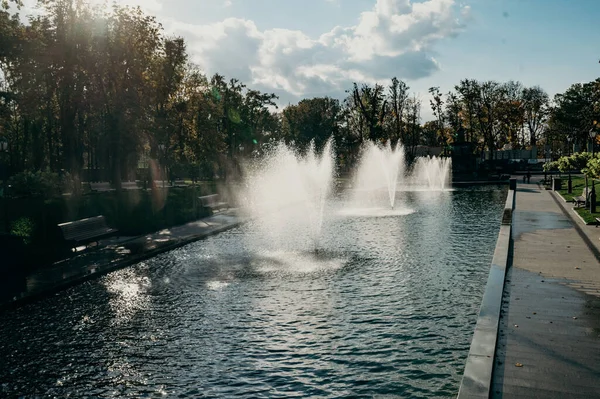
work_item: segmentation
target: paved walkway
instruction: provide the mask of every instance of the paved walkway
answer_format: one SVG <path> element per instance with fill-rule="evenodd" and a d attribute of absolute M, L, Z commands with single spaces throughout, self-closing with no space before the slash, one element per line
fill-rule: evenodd
<path fill-rule="evenodd" d="M 513 222 L 514 251 L 512 265 L 507 274 L 501 316 L 491 392 L 493 398 L 600 398 L 600 264 L 597 257 L 600 231 L 593 226 L 585 226 L 562 200 L 553 193 L 540 188 L 537 184 L 519 184 Z"/>
<path fill-rule="evenodd" d="M 96 249 L 87 249 L 78 255 L 66 260 L 58 262 L 49 267 L 34 271 L 27 275 L 0 279 L 0 309 L 17 305 L 26 301 L 40 297 L 120 268 L 133 264 L 161 253 L 234 227 L 243 222 L 243 218 L 237 216 L 236 211 L 232 209 L 200 220 L 147 235 L 135 237 L 118 237 L 101 241 Z"/>

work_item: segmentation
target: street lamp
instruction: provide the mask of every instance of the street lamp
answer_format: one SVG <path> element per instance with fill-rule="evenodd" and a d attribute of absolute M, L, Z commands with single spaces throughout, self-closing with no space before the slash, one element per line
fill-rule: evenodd
<path fill-rule="evenodd" d="M 162 182 L 163 180 L 163 190 L 165 187 L 165 175 L 166 171 L 165 158 L 166 158 L 165 153 L 165 145 L 163 144 L 159 144 L 158 146 L 161 156 L 161 164 L 163 171 Z"/>
<path fill-rule="evenodd" d="M 595 181 L 593 177 L 592 180 L 592 189 L 590 195 L 590 213 L 595 213 L 596 211 L 596 202 Z M 589 131 L 589 136 L 592 141 L 592 157 L 594 154 L 595 141 L 597 133 L 596 130 L 592 127 Z"/>
<path fill-rule="evenodd" d="M 568 178 L 568 193 L 571 194 L 572 192 L 572 187 L 571 170 L 570 161 L 569 159 Z M 570 156 L 571 147 L 570 147 L 573 137 L 569 135 L 567 138 L 568 144 L 568 156 Z"/>
<path fill-rule="evenodd" d="M 9 232 L 10 228 L 8 217 L 8 201 L 6 200 L 7 190 L 8 174 L 9 176 L 7 162 L 4 161 L 5 154 L 8 154 L 8 142 L 5 137 L 0 137 L 0 151 L 2 162 L 2 168 L 3 190 L 2 194 L 4 201 L 4 216 L 6 232 Z"/>
<path fill-rule="evenodd" d="M 550 150 L 549 149 L 546 143 L 545 154 L 545 163 L 546 165 L 549 161 Z M 547 169 L 548 168 L 544 167 L 544 184 L 548 185 Z"/>

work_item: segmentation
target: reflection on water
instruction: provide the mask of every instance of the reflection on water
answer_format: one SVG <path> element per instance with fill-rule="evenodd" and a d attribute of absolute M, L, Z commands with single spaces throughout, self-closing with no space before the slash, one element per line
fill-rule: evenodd
<path fill-rule="evenodd" d="M 404 216 L 416 212 L 412 209 L 405 209 L 377 207 L 345 207 L 338 211 L 338 214 L 342 216 L 372 217 L 381 217 L 400 216 Z"/>
<path fill-rule="evenodd" d="M 66 291 L 20 309 L 0 314 L 0 396 L 113 397 L 344 397 L 396 395 L 400 397 L 443 397 L 456 395 L 497 236 L 506 191 L 493 188 L 432 193 L 404 193 L 397 198 L 397 208 L 415 212 L 377 217 L 372 214 L 338 215 L 339 204 L 330 204 L 318 251 L 270 246 L 268 236 L 256 237 L 261 227 L 251 224 L 187 246 Z"/>
<path fill-rule="evenodd" d="M 206 286 L 209 290 L 216 291 L 222 290 L 222 289 L 226 288 L 229 284 L 228 282 L 215 280 L 216 281 L 207 281 Z"/>
<path fill-rule="evenodd" d="M 101 280 L 101 284 L 103 284 L 106 290 L 111 296 L 109 301 L 109 305 L 114 316 L 114 321 L 120 323 L 131 319 L 137 312 L 148 308 L 149 302 L 149 298 L 146 292 L 152 288 L 151 278 L 142 274 L 146 265 L 143 261 L 137 268 L 127 269 L 118 274 L 110 274 Z"/>

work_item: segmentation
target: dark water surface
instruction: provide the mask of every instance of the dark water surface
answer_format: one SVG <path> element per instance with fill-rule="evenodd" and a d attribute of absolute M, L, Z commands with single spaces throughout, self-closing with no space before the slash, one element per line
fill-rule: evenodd
<path fill-rule="evenodd" d="M 413 213 L 397 216 L 334 216 L 339 203 L 331 204 L 318 253 L 294 250 L 294 244 L 283 249 L 270 239 L 269 246 L 255 237 L 260 227 L 252 223 L 81 285 L 35 303 L 0 314 L 0 397 L 224 397 L 453 397 L 457 393 L 497 237 L 506 190 L 495 186 L 440 193 L 404 193 L 397 209 L 412 209 Z"/>

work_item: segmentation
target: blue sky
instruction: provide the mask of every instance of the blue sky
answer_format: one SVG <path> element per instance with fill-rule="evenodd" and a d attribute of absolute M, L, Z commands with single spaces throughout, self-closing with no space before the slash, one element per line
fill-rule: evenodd
<path fill-rule="evenodd" d="M 600 1 L 586 0 L 483 0 L 471 2 L 471 20 L 464 31 L 457 37 L 436 45 L 443 70 L 433 75 L 431 79 L 445 82 L 453 82 L 465 76 L 481 79 L 518 80 L 527 85 L 540 85 L 551 94 L 564 91 L 573 83 L 593 80 L 600 76 L 600 7 Z"/>
<path fill-rule="evenodd" d="M 393 75 L 404 80 L 423 101 L 422 115 L 424 122 L 430 118 L 428 87 L 439 86 L 445 93 L 463 78 L 506 80 L 518 80 L 528 86 L 541 85 L 551 96 L 566 89 L 573 83 L 591 81 L 600 76 L 600 0 L 306 0 L 300 1 L 278 0 L 117 0 L 121 4 L 140 5 L 149 13 L 156 15 L 167 31 L 185 37 L 193 60 L 209 74 L 218 72 L 227 76 L 239 78 L 253 88 L 278 94 L 282 105 L 295 102 L 304 97 L 328 95 L 341 98 L 354 81 L 386 83 Z"/>

